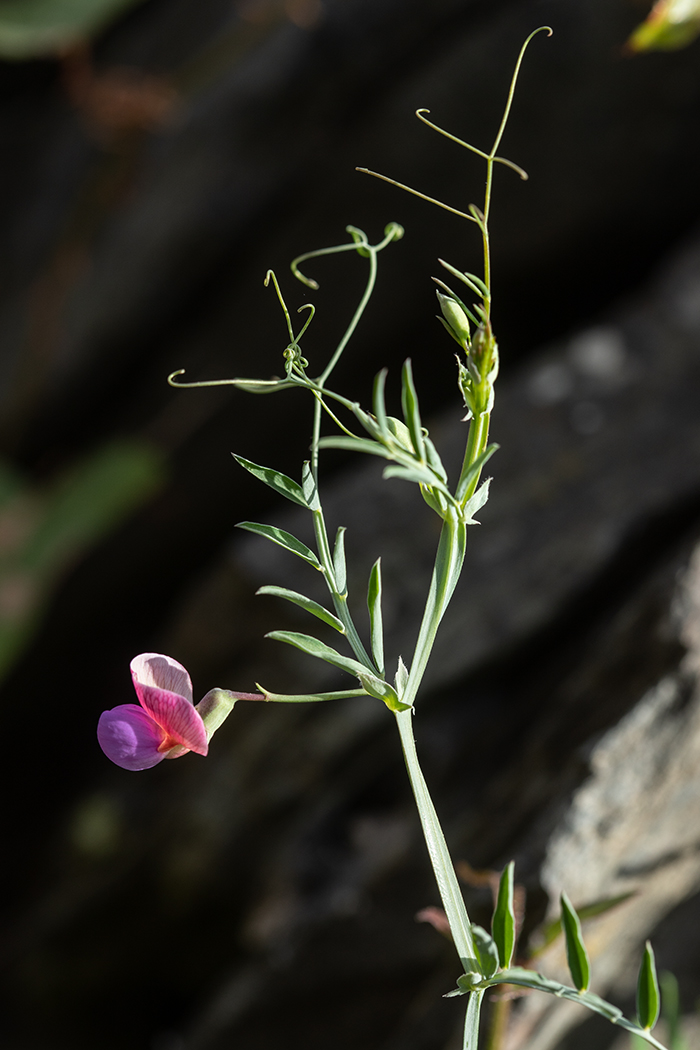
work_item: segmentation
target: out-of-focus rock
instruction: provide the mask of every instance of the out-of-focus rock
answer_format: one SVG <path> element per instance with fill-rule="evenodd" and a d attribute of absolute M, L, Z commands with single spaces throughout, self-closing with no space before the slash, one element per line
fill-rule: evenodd
<path fill-rule="evenodd" d="M 550 897 L 550 918 L 558 914 L 558 898 L 564 889 L 578 907 L 630 894 L 630 899 L 583 925 L 591 962 L 593 991 L 632 999 L 644 941 L 674 907 L 700 888 L 700 773 L 700 690 L 698 680 L 700 665 L 700 547 L 696 547 L 687 567 L 679 571 L 676 587 L 670 594 L 667 624 L 687 650 L 675 671 L 662 677 L 615 726 L 591 742 L 586 762 L 591 772 L 565 805 L 548 838 L 539 878 Z M 552 1050 L 568 1027 L 586 1014 L 572 1004 L 542 996 L 525 998 L 508 1046 L 540 1050 Z M 537 958 L 536 966 L 549 976 L 570 983 L 562 939 Z M 551 809 L 562 810 L 562 798 L 553 798 Z"/>

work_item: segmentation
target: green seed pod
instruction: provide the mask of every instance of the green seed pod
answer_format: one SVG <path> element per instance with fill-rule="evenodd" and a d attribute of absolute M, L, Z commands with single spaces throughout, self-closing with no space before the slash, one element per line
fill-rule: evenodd
<path fill-rule="evenodd" d="M 442 314 L 458 342 L 467 350 L 470 344 L 470 326 L 467 316 L 461 306 L 452 298 L 436 290 Z"/>

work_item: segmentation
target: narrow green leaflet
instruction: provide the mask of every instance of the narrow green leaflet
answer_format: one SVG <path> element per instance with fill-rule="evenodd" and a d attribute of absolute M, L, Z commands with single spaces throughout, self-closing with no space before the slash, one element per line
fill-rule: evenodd
<path fill-rule="evenodd" d="M 358 676 L 363 687 L 368 694 L 383 701 L 389 709 L 396 712 L 400 711 L 407 710 L 409 706 L 399 701 L 398 695 L 395 690 L 391 685 L 381 678 L 368 671 L 358 675 Z"/>
<path fill-rule="evenodd" d="M 323 571 L 322 567 L 314 553 L 303 543 L 287 532 L 274 526 L 245 521 L 237 524 L 236 527 L 263 536 L 300 557 L 319 571 Z"/>
<path fill-rule="evenodd" d="M 447 504 L 445 500 L 439 492 L 434 492 L 431 486 L 423 484 L 420 489 L 421 495 L 428 506 L 444 520 L 447 508 Z"/>
<path fill-rule="evenodd" d="M 656 972 L 655 959 L 651 943 L 647 940 L 639 974 L 637 992 L 637 1014 L 640 1026 L 647 1031 L 653 1029 L 658 1019 L 660 1008 L 660 999 L 659 986 Z"/>
<path fill-rule="evenodd" d="M 372 567 L 369 579 L 367 601 L 370 623 L 370 638 L 372 655 L 377 668 L 383 676 L 384 672 L 384 651 L 383 632 L 382 597 L 381 558 L 378 558 Z"/>
<path fill-rule="evenodd" d="M 485 977 L 490 978 L 496 973 L 499 967 L 499 952 L 496 943 L 486 930 L 479 926 L 473 924 L 472 931 L 476 951 L 477 961 L 479 964 L 481 972 Z"/>
<path fill-rule="evenodd" d="M 297 703 L 322 702 L 350 698 L 367 695 L 363 689 L 355 689 L 329 692 L 314 694 L 281 694 L 270 691 L 258 683 L 256 683 L 256 687 L 264 696 L 266 701 L 282 703 Z"/>
<path fill-rule="evenodd" d="M 428 462 L 431 468 L 443 481 L 447 482 L 447 474 L 441 459 L 436 449 L 434 444 L 430 438 L 424 435 L 424 441 Z"/>
<path fill-rule="evenodd" d="M 424 463 L 426 458 L 418 400 L 413 379 L 411 362 L 409 357 L 404 363 L 402 371 L 402 409 L 406 426 L 409 430 L 414 450 L 417 456 Z"/>
<path fill-rule="evenodd" d="M 464 476 L 460 479 L 456 493 L 457 500 L 462 500 L 474 479 L 479 477 L 481 471 L 487 462 L 499 447 L 497 443 L 491 443 L 485 450 L 474 462 Z"/>
<path fill-rule="evenodd" d="M 513 903 L 514 864 L 512 860 L 504 870 L 501 876 L 496 906 L 492 920 L 492 935 L 498 949 L 501 966 L 505 968 L 509 967 L 512 959 L 515 943 L 515 919 Z"/>
<path fill-rule="evenodd" d="M 378 442 L 368 439 L 343 436 L 322 438 L 319 442 L 319 448 L 324 449 L 331 448 L 347 450 L 355 452 L 362 452 L 378 456 L 389 459 L 393 458 L 392 453 Z"/>
<path fill-rule="evenodd" d="M 309 461 L 305 461 L 303 465 L 302 474 L 302 488 L 305 504 L 312 511 L 320 510 L 321 506 L 316 483 L 311 466 Z"/>
<path fill-rule="evenodd" d="M 438 456 L 435 469 L 417 460 L 415 452 L 404 445 L 402 429 L 406 433 L 407 440 L 411 440 L 410 434 L 403 424 L 388 417 L 387 422 L 389 430 L 389 445 L 385 446 L 379 442 L 361 438 L 343 436 L 323 438 L 319 443 L 319 448 L 333 448 L 366 453 L 394 461 L 397 465 L 388 466 L 382 475 L 385 479 L 394 477 L 424 485 L 428 485 L 451 497 L 444 480 L 445 473 Z M 396 427 L 397 422 L 401 430 Z"/>
<path fill-rule="evenodd" d="M 439 259 L 439 263 L 454 276 L 465 284 L 473 291 L 481 297 L 488 297 L 488 289 L 480 277 L 472 273 L 459 271 L 457 268 L 443 260 Z"/>
<path fill-rule="evenodd" d="M 383 437 L 387 439 L 389 435 L 386 412 L 384 390 L 388 371 L 385 367 L 375 377 L 373 389 L 373 409 L 378 428 Z"/>
<path fill-rule="evenodd" d="M 385 479 L 396 478 L 430 486 L 443 490 L 446 488 L 429 468 L 416 463 L 414 466 L 407 467 L 401 466 L 390 466 L 384 469 L 383 476 Z"/>
<path fill-rule="evenodd" d="M 333 556 L 335 581 L 338 592 L 342 596 L 347 594 L 347 570 L 345 552 L 345 542 L 344 540 L 346 528 L 341 525 L 337 530 Z"/>
<path fill-rule="evenodd" d="M 586 991 L 590 982 L 590 968 L 588 956 L 583 939 L 579 917 L 565 892 L 561 893 L 561 905 L 562 923 L 566 944 L 567 961 L 574 985 L 581 992 Z"/>
<path fill-rule="evenodd" d="M 307 509 L 309 504 L 300 485 L 285 475 L 271 468 L 263 467 L 233 453 L 234 458 L 241 466 L 278 493 L 284 496 L 291 501 Z"/>
<path fill-rule="evenodd" d="M 271 585 L 266 585 L 257 590 L 256 595 L 268 595 L 283 598 L 295 604 L 323 621 L 341 633 L 345 634 L 345 628 L 343 624 L 335 615 L 313 600 L 297 592 L 282 587 Z"/>
<path fill-rule="evenodd" d="M 357 677 L 368 674 L 368 668 L 356 660 L 344 656 L 329 646 L 314 637 L 299 633 L 280 630 L 268 633 L 265 637 L 275 640 L 281 641 L 294 646 L 310 655 L 314 656 Z"/>

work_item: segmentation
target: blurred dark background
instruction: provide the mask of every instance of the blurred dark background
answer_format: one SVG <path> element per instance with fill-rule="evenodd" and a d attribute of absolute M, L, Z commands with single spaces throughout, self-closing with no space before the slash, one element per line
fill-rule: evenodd
<path fill-rule="evenodd" d="M 165 651 L 188 666 L 199 697 L 215 684 L 249 691 L 257 680 L 289 693 L 319 686 L 325 672 L 261 639 L 267 629 L 308 625 L 273 599 L 252 597 L 261 582 L 311 587 L 302 569 L 233 530 L 242 518 L 306 527 L 231 460 L 232 451 L 297 476 L 309 442 L 310 407 L 298 393 L 259 398 L 224 388 L 175 392 L 165 378 L 179 367 L 192 379 L 279 374 L 287 332 L 264 273 L 273 266 L 294 309 L 312 297 L 287 270 L 295 254 L 343 241 L 348 222 L 378 241 L 387 222 L 400 221 L 407 235 L 381 255 L 377 292 L 336 376 L 343 393 L 366 400 L 374 373 L 386 364 L 395 403 L 400 363 L 410 354 L 431 432 L 455 460 L 462 433 L 451 343 L 436 321 L 432 281 L 439 256 L 478 273 L 480 248 L 470 225 L 353 170 L 366 165 L 461 208 L 483 196 L 481 163 L 415 121 L 415 108 L 484 149 L 492 142 L 521 40 L 540 23 L 555 30 L 531 44 L 502 151 L 529 171 L 529 183 L 498 169 L 493 214 L 495 325 L 502 356 L 493 496 L 428 680 L 418 740 L 478 921 L 488 922 L 488 893 L 465 865 L 496 870 L 515 855 L 528 896 L 531 943 L 561 878 L 575 904 L 634 892 L 597 930 L 600 984 L 628 1006 L 630 961 L 646 935 L 657 937 L 661 966 L 677 974 L 686 1015 L 700 996 L 700 950 L 689 935 L 700 913 L 700 810 L 695 545 L 700 529 L 700 46 L 630 57 L 623 45 L 650 5 L 632 0 L 160 0 L 96 5 L 105 15 L 80 34 L 22 48 L 1 26 L 18 5 L 0 0 L 0 125 L 4 150 L 0 178 L 0 662 L 4 740 L 1 1039 L 10 1050 L 261 1050 L 274 1047 L 456 1048 L 461 1002 L 441 999 L 457 976 L 448 943 L 415 912 L 439 903 L 418 833 L 390 715 L 375 702 L 296 709 L 239 705 L 204 761 L 195 756 L 136 775 L 112 768 L 96 746 L 95 724 L 102 709 L 133 701 L 127 663 L 139 651 Z M 393 656 L 410 654 L 436 534 L 417 492 L 339 454 L 326 457 L 331 522 L 348 525 L 358 609 L 363 604 L 363 573 L 380 553 L 387 559 L 387 625 Z M 306 265 L 321 285 L 304 351 L 319 372 L 352 311 L 365 279 L 364 262 L 350 254 Z M 616 1031 L 593 1024 L 567 1036 L 570 1015 L 530 1000 L 515 1006 L 507 1048 L 609 1047 Z"/>

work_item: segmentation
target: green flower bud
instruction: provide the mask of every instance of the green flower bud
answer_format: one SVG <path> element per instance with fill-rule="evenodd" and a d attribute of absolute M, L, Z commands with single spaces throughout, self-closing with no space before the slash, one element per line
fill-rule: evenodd
<path fill-rule="evenodd" d="M 466 349 L 470 346 L 470 326 L 466 313 L 456 300 L 436 290 L 442 314 L 447 324 L 459 343 Z"/>
<path fill-rule="evenodd" d="M 497 354 L 497 346 L 490 325 L 481 325 L 475 332 L 471 348 L 471 354 L 472 358 L 478 367 L 486 374 L 490 371 L 494 355 Z"/>

